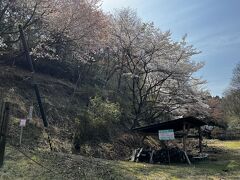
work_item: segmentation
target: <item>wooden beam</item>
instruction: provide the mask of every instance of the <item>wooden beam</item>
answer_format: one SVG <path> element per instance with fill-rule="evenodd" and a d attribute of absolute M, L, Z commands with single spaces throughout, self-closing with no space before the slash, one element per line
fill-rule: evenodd
<path fill-rule="evenodd" d="M 198 128 L 199 138 L 199 152 L 202 153 L 202 138 L 203 140 L 202 136 L 202 132 L 201 127 Z"/>
<path fill-rule="evenodd" d="M 136 158 L 137 154 L 137 149 L 134 149 L 133 152 L 132 157 L 131 155 L 130 161 L 134 162 Z"/>
<path fill-rule="evenodd" d="M 186 124 L 184 121 L 183 126 L 183 150 L 185 153 L 186 149 Z"/>
<path fill-rule="evenodd" d="M 39 107 L 43 122 L 44 126 L 44 127 L 48 127 L 48 123 L 45 112 L 43 106 L 39 90 L 38 86 L 35 80 L 35 70 L 33 64 L 32 58 L 31 58 L 28 45 L 26 40 L 25 35 L 23 31 L 23 28 L 20 24 L 19 26 L 20 38 L 21 38 L 24 51 L 25 55 L 30 67 L 30 69 L 32 73 L 33 85 L 37 99 Z M 51 143 L 49 142 L 51 150 L 52 150 Z"/>
<path fill-rule="evenodd" d="M 191 165 L 191 161 L 190 161 L 188 156 L 185 150 L 184 153 L 184 154 L 188 164 Z"/>
<path fill-rule="evenodd" d="M 155 152 L 153 149 L 150 154 L 150 158 L 149 163 L 153 164 L 154 163 L 153 158 L 153 156 Z"/>
<path fill-rule="evenodd" d="M 0 140 L 0 169 L 3 165 L 5 151 L 6 139 L 8 127 L 9 117 L 9 109 L 10 103 L 8 102 L 4 102 L 2 105 L 1 111 L 0 122 L 0 135 L 1 133 Z"/>

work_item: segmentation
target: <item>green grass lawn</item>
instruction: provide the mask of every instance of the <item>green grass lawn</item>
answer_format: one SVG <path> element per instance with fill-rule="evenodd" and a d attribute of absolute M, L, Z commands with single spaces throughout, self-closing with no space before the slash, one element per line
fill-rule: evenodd
<path fill-rule="evenodd" d="M 211 141 L 207 141 L 209 148 L 212 149 L 217 150 L 217 153 L 210 153 L 210 159 L 201 162 L 195 163 L 191 166 L 184 164 L 160 165 L 156 165 L 139 163 L 135 163 L 124 161 L 111 161 L 66 154 L 53 153 L 40 151 L 39 152 L 33 151 L 23 151 L 29 156 L 36 161 L 39 162 L 47 168 L 46 169 L 38 165 L 27 158 L 12 147 L 8 146 L 6 150 L 5 162 L 4 166 L 0 171 L 0 180 L 10 179 L 8 180 L 17 179 L 75 179 L 145 179 L 143 180 L 150 179 L 156 180 L 165 179 L 197 179 L 195 180 L 204 179 L 204 180 L 209 179 L 217 180 L 224 179 L 228 180 L 235 179 L 240 179 L 240 141 L 224 141 L 215 140 Z"/>

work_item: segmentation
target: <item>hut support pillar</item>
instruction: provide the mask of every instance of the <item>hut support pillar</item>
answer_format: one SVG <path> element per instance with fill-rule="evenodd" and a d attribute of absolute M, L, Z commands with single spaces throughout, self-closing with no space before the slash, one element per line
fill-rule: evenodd
<path fill-rule="evenodd" d="M 199 152 L 202 153 L 202 138 L 203 140 L 202 135 L 202 131 L 200 126 L 198 130 L 199 136 Z"/>
<path fill-rule="evenodd" d="M 183 149 L 184 155 L 186 159 L 188 164 L 191 165 L 191 161 L 190 161 L 186 151 L 186 141 L 188 134 L 189 128 L 189 124 L 187 127 L 187 132 L 186 129 L 186 124 L 184 121 L 183 126 Z"/>
<path fill-rule="evenodd" d="M 183 126 L 183 150 L 185 153 L 186 149 L 186 135 L 187 137 L 186 130 L 186 123 L 184 123 Z"/>

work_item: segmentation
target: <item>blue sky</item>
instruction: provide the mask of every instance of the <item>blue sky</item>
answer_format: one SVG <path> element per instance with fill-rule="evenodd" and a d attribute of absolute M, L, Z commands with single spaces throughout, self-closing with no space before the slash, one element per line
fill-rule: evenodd
<path fill-rule="evenodd" d="M 124 7 L 129 7 L 137 11 L 138 15 L 142 18 L 143 21 L 154 22 L 154 24 L 162 30 L 170 30 L 172 33 L 172 38 L 179 41 L 184 34 L 188 35 L 187 41 L 200 51 L 202 51 L 202 53 L 193 57 L 193 60 L 205 62 L 205 67 L 195 75 L 199 76 L 208 81 L 206 88 L 209 89 L 212 95 L 217 95 L 221 96 L 224 91 L 229 85 L 232 75 L 232 71 L 237 63 L 240 62 L 240 0 L 147 0 L 103 0 L 102 5 L 102 9 L 106 12 L 112 12 L 116 9 Z"/>

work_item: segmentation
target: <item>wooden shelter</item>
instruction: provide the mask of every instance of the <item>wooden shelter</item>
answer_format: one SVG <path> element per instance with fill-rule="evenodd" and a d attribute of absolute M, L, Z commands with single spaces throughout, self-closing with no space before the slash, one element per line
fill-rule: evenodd
<path fill-rule="evenodd" d="M 175 137 L 178 138 L 182 138 L 183 140 L 183 151 L 186 152 L 186 139 L 189 137 L 194 138 L 198 138 L 199 140 L 199 145 L 200 153 L 202 153 L 202 135 L 201 126 L 207 125 L 207 123 L 197 118 L 193 117 L 183 117 L 185 118 L 181 118 L 168 121 L 150 125 L 147 126 L 134 128 L 133 131 L 137 132 L 146 136 L 156 135 L 157 137 L 159 130 L 173 129 L 175 134 Z M 189 132 L 190 129 L 197 129 L 198 131 L 198 135 L 190 135 Z"/>

